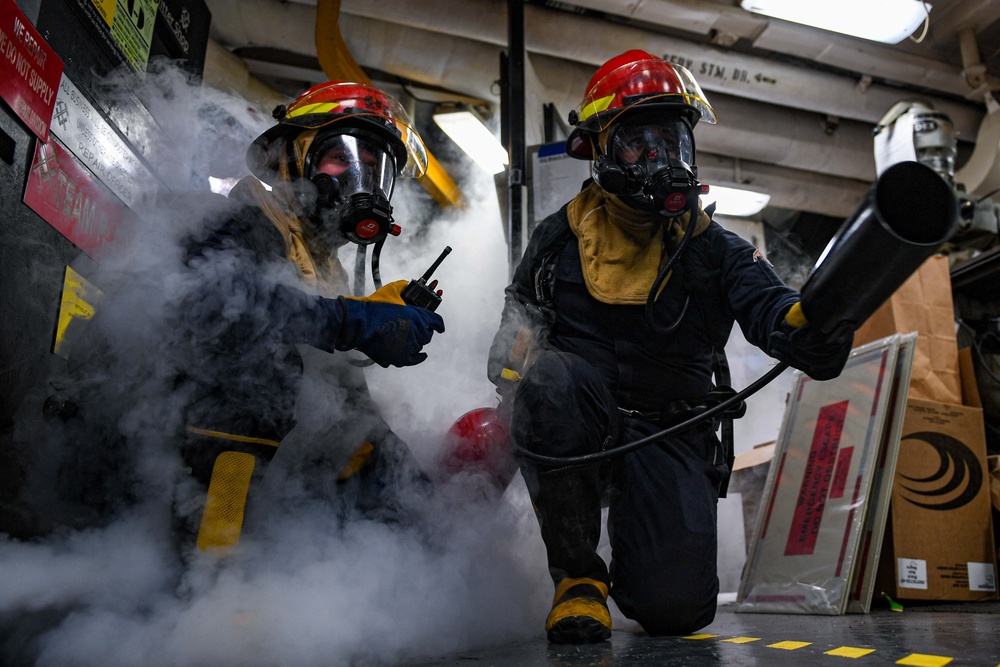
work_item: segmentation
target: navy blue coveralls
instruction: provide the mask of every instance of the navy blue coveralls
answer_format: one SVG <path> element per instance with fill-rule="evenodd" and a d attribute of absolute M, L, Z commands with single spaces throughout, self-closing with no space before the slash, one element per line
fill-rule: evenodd
<path fill-rule="evenodd" d="M 783 283 L 755 248 L 715 222 L 690 241 L 677 271 L 655 304 L 655 320 L 662 329 L 684 316 L 672 334 L 659 333 L 646 322 L 643 305 L 608 305 L 591 297 L 584 282 L 576 239 L 570 234 L 562 248 L 546 249 L 568 224 L 565 206 L 537 226 L 508 291 L 501 326 L 491 350 L 490 377 L 496 384 L 509 349 L 510 329 L 528 323 L 536 328 L 542 352 L 519 381 L 511 412 L 511 432 L 517 447 L 548 456 L 582 456 L 625 444 L 666 428 L 676 410 L 696 403 L 712 389 L 712 352 L 724 347 L 735 319 L 748 341 L 765 350 L 770 333 L 800 295 Z M 521 459 L 521 469 L 537 512 L 552 577 L 557 585 L 564 577 L 596 579 L 610 585 L 610 594 L 622 612 L 652 634 L 688 634 L 712 622 L 718 593 L 716 498 L 728 471 L 713 425 L 706 423 L 680 435 L 634 451 L 605 464 L 551 469 Z M 547 252 L 553 260 L 550 307 L 539 304 L 535 275 Z M 596 550 L 600 535 L 601 505 L 609 507 L 608 528 L 612 553 L 610 572 Z"/>
<path fill-rule="evenodd" d="M 171 401 L 183 404 L 181 415 L 167 409 L 149 416 L 150 428 L 180 447 L 184 464 L 198 481 L 208 486 L 219 454 L 234 451 L 254 456 L 253 476 L 256 481 L 296 423 L 296 407 L 303 385 L 303 359 L 298 345 L 314 347 L 313 356 L 330 357 L 321 376 L 336 387 L 337 405 L 328 405 L 326 434 L 335 435 L 337 442 L 319 442 L 291 459 L 287 447 L 282 457 L 305 490 L 321 498 L 337 497 L 346 513 L 387 516 L 397 510 L 399 490 L 409 482 L 423 486 L 423 474 L 405 443 L 392 432 L 369 393 L 363 370 L 350 364 L 346 355 L 334 349 L 344 316 L 333 293 L 326 298 L 298 289 L 301 273 L 286 256 L 286 241 L 240 183 L 227 200 L 212 195 L 210 213 L 199 236 L 188 239 L 184 248 L 183 295 L 169 298 L 161 316 L 156 353 L 126 359 L 115 342 L 116 322 L 126 321 L 137 299 L 126 284 L 119 298 L 106 301 L 84 332 L 70 357 L 77 385 L 91 387 L 80 399 L 80 415 L 69 426 L 81 433 L 99 432 L 103 446 L 101 456 L 81 463 L 76 455 L 64 465 L 74 479 L 59 492 L 70 502 L 93 507 L 103 515 L 112 512 L 130 485 L 135 485 L 131 447 L 117 432 L 116 424 L 144 385 L 155 388 Z M 176 518 L 181 539 L 188 542 L 197 531 L 200 511 Z M 368 458 L 352 458 L 348 467 L 326 454 L 335 447 L 356 451 L 365 442 L 372 448 L 359 450 Z M 97 381 L 113 366 L 129 367 L 114 374 L 134 378 L 134 385 Z"/>
<path fill-rule="evenodd" d="M 349 510 L 389 516 L 396 508 L 398 491 L 405 484 L 423 484 L 423 474 L 406 444 L 393 433 L 371 397 L 362 369 L 352 364 L 334 347 L 343 316 L 332 293 L 325 298 L 296 289 L 290 276 L 288 286 L 268 276 L 295 271 L 286 256 L 286 241 L 253 201 L 240 182 L 229 195 L 236 211 L 209 238 L 188 247 L 187 265 L 196 271 L 200 262 L 220 262 L 212 254 L 228 253 L 236 265 L 232 273 L 192 294 L 185 302 L 183 323 L 196 362 L 187 366 L 185 380 L 193 387 L 185 416 L 188 425 L 223 437 L 188 432 L 181 452 L 193 475 L 207 486 L 218 454 L 235 449 L 253 454 L 261 464 L 269 462 L 277 447 L 255 443 L 261 441 L 281 442 L 295 424 L 295 406 L 302 387 L 303 361 L 296 344 L 304 344 L 334 356 L 324 364 L 323 379 L 339 386 L 338 405 L 326 405 L 326 431 L 350 447 L 371 446 L 358 450 L 363 456 L 355 471 L 335 470 L 319 445 L 295 466 L 305 488 L 325 497 L 350 498 Z M 224 316 L 229 301 L 243 304 L 238 313 Z M 337 279 L 321 276 L 330 285 Z"/>

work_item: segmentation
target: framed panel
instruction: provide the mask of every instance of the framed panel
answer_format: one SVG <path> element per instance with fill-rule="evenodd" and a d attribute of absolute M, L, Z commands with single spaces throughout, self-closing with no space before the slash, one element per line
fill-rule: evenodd
<path fill-rule="evenodd" d="M 890 408 L 900 343 L 898 335 L 854 349 L 841 375 L 833 380 L 819 382 L 796 370 L 766 487 L 738 597 L 738 612 L 804 613 L 837 615 L 845 612 L 866 517 L 865 512 L 876 474 Z"/>
<path fill-rule="evenodd" d="M 886 419 L 885 434 L 876 469 L 871 495 L 869 499 L 865 531 L 862 537 L 857 567 L 847 606 L 846 613 L 869 613 L 873 594 L 884 533 L 890 509 L 890 501 L 907 401 L 917 335 L 915 332 L 899 336 L 899 348 L 888 415 Z"/>

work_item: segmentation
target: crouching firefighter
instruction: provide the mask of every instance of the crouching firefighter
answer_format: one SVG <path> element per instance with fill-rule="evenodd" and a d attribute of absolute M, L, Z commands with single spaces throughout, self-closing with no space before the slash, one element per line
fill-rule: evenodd
<path fill-rule="evenodd" d="M 558 458 L 597 454 L 654 434 L 731 394 L 722 350 L 735 320 L 750 343 L 819 380 L 838 376 L 850 352 L 851 333 L 824 334 L 786 322 L 785 315 L 799 299 L 754 247 L 712 220 L 713 207 L 701 209 L 693 130 L 699 121 L 715 124 L 717 116 L 688 70 L 636 49 L 612 58 L 595 72 L 577 109 L 570 114 L 569 155 L 592 162 L 592 175 L 575 198 L 536 226 L 507 293 L 500 327 L 491 347 L 488 372 L 510 417 L 510 432 L 544 540 L 556 594 L 544 628 L 553 643 L 594 643 L 610 638 L 609 594 L 626 617 L 636 620 L 650 635 L 682 635 L 703 627 L 714 619 L 717 593 L 717 498 L 725 491 L 732 459 L 731 441 L 723 448 L 712 420 L 624 454 L 581 465 L 558 465 Z M 610 567 L 597 553 L 603 506 L 609 509 Z M 743 413 L 739 406 L 721 418 L 724 422 Z M 530 457 L 544 456 L 555 462 L 540 463 Z"/>
<path fill-rule="evenodd" d="M 337 259 L 337 250 L 349 242 L 379 248 L 388 235 L 398 234 L 390 202 L 396 177 L 422 175 L 427 163 L 424 146 L 398 102 L 375 88 L 357 83 L 333 82 L 317 85 L 274 111 L 277 124 L 257 138 L 246 153 L 252 175 L 241 180 L 229 194 L 230 206 L 222 222 L 188 248 L 186 264 L 192 286 L 179 308 L 192 355 L 176 385 L 190 399 L 185 414 L 184 462 L 199 482 L 204 504 L 187 500 L 194 510 L 180 513 L 199 550 L 225 554 L 240 539 L 248 493 L 295 424 L 296 405 L 326 414 L 312 451 L 300 457 L 291 468 L 314 479 L 308 486 L 327 496 L 349 492 L 361 510 L 380 511 L 393 502 L 394 486 L 422 478 L 408 449 L 381 419 L 368 391 L 361 366 L 371 362 L 350 351 L 355 349 L 382 367 L 415 365 L 427 358 L 422 349 L 445 326 L 439 314 L 405 303 L 400 294 L 408 281 L 391 282 L 367 297 L 349 296 L 348 275 Z M 326 384 L 324 400 L 302 401 L 303 373 L 311 362 L 322 367 L 309 391 Z M 361 251 L 355 286 L 364 280 L 364 260 Z"/>

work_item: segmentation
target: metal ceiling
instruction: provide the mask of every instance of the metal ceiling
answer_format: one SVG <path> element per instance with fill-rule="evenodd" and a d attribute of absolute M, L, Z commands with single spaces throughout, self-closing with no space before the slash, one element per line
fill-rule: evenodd
<path fill-rule="evenodd" d="M 842 218 L 850 214 L 875 175 L 872 136 L 874 125 L 896 101 L 921 98 L 952 117 L 959 135 L 959 168 L 974 151 L 998 152 L 998 146 L 975 146 L 987 109 L 985 97 L 1000 87 L 1000 3 L 993 0 L 933 0 L 927 34 L 920 44 L 908 39 L 897 45 L 878 44 L 753 15 L 739 7 L 739 0 L 576 0 L 569 2 L 529 2 L 525 8 L 528 144 L 542 142 L 542 104 L 553 104 L 562 118 L 577 104 L 594 69 L 609 57 L 631 48 L 640 48 L 681 62 L 692 70 L 718 113 L 720 124 L 697 129 L 702 180 L 719 185 L 744 185 L 769 191 L 773 207 Z M 482 114 L 498 111 L 499 56 L 507 41 L 506 3 L 501 0 L 396 0 L 391 3 L 342 0 L 338 25 L 321 29 L 339 29 L 356 62 L 375 80 L 423 98 L 477 105 Z M 325 78 L 316 58 L 316 1 L 244 0 L 207 0 L 212 14 L 212 39 L 205 78 L 224 78 L 238 91 L 243 84 L 264 103 L 265 90 L 287 96 Z M 232 83 L 241 67 L 249 76 L 245 84 Z"/>

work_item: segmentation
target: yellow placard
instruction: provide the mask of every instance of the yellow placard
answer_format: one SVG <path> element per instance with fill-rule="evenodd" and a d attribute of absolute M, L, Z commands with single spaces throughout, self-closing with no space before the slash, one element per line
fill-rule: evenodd
<path fill-rule="evenodd" d="M 58 318 L 57 328 L 53 352 L 62 357 L 68 359 L 68 347 L 74 338 L 74 334 L 80 329 L 81 325 L 92 318 L 96 310 L 96 306 L 103 297 L 103 292 L 67 265 L 64 277 L 64 282 Z"/>
<path fill-rule="evenodd" d="M 134 68 L 140 72 L 145 72 L 151 46 L 152 37 L 159 4 L 158 0 L 122 0 L 114 12 L 114 18 L 111 31 L 112 37 L 122 50 Z"/>
<path fill-rule="evenodd" d="M 117 2 L 117 0 L 90 0 L 110 29 L 113 23 Z"/>

